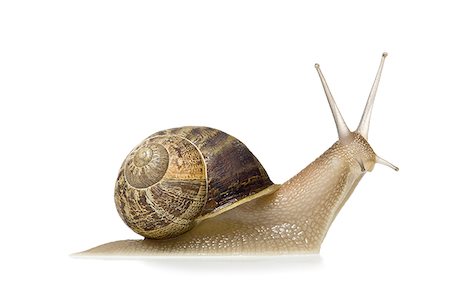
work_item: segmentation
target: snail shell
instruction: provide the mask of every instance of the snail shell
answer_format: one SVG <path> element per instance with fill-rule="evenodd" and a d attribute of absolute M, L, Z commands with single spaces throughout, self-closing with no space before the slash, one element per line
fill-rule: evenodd
<path fill-rule="evenodd" d="M 138 234 L 148 238 L 160 239 L 177 236 L 191 229 L 200 219 L 215 215 L 231 206 L 237 205 L 255 194 L 271 190 L 273 184 L 262 165 L 244 144 L 235 138 L 221 131 L 205 127 L 181 127 L 158 132 L 145 139 L 141 144 L 134 148 L 126 158 L 120 169 L 115 189 L 115 203 L 120 216 L 127 225 Z"/>

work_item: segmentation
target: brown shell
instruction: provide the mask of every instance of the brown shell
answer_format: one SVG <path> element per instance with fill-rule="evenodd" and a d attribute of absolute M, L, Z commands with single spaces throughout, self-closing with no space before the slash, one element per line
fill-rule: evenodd
<path fill-rule="evenodd" d="M 131 229 L 147 238 L 165 238 L 177 236 L 189 230 L 194 225 L 197 218 L 215 212 L 240 200 L 263 190 L 273 185 L 262 165 L 243 143 L 222 131 L 205 127 L 181 127 L 158 132 L 147 138 L 128 155 L 120 169 L 115 191 L 115 199 L 117 210 L 124 221 Z"/>

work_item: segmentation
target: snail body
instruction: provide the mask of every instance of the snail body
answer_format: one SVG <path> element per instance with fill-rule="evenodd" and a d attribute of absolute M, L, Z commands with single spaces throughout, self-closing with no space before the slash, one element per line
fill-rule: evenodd
<path fill-rule="evenodd" d="M 376 163 L 384 164 L 394 169 L 398 168 L 376 155 L 367 141 L 371 113 L 385 58 L 388 54 L 383 53 L 380 65 L 358 128 L 353 133 L 349 130 L 338 109 L 319 66 L 316 67 L 329 103 L 337 128 L 339 139 L 327 150 L 298 174 L 280 186 L 272 183 L 264 169 L 253 154 L 238 140 L 220 131 L 204 127 L 184 127 L 160 132 L 151 136 L 132 151 L 123 164 L 118 177 L 115 196 L 117 208 L 123 220 L 135 231 L 144 236 L 146 240 L 113 242 L 90 250 L 90 254 L 129 254 L 148 255 L 183 254 L 193 255 L 256 254 L 317 253 L 330 226 L 337 214 L 367 171 L 372 171 Z M 175 200 L 173 207 L 169 207 L 168 199 Z M 148 165 L 151 170 L 144 170 Z"/>

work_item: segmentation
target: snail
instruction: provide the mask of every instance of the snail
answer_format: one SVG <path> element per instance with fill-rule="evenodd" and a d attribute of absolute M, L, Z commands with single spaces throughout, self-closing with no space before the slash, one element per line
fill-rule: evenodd
<path fill-rule="evenodd" d="M 370 120 L 374 101 L 387 52 L 384 52 L 358 128 L 353 132 L 349 130 L 333 98 L 319 65 L 315 65 L 335 121 L 339 139 L 319 157 L 299 173 L 282 185 L 273 184 L 263 167 L 249 149 L 237 139 L 221 131 L 205 127 L 184 127 L 160 131 L 150 136 L 132 150 L 121 166 L 115 188 L 115 202 L 119 215 L 132 230 L 143 236 L 144 240 L 115 242 L 91 249 L 89 254 L 198 255 L 317 253 L 330 226 L 339 211 L 367 171 L 372 171 L 376 163 L 386 165 L 397 171 L 397 167 L 376 155 L 367 140 Z"/>

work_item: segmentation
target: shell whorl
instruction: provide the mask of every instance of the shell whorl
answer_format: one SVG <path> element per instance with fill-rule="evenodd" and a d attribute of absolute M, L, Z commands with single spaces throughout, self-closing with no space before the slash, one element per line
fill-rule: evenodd
<path fill-rule="evenodd" d="M 163 177 L 168 167 L 169 159 L 169 155 L 166 149 L 162 145 L 150 142 L 152 140 L 147 140 L 130 153 L 128 161 L 126 162 L 125 171 L 125 175 L 126 179 L 131 186 L 138 188 L 146 188 L 160 181 Z"/>
<path fill-rule="evenodd" d="M 120 169 L 115 191 L 115 199 L 117 210 L 126 224 L 137 233 L 148 238 L 165 238 L 177 236 L 191 229 L 197 218 L 217 211 L 244 198 L 259 192 L 273 184 L 261 164 L 242 142 L 221 131 L 205 127 L 182 127 L 159 132 L 147 138 L 128 155 Z"/>
<path fill-rule="evenodd" d="M 205 202 L 206 190 L 206 172 L 202 156 L 193 144 L 183 138 L 175 136 L 156 137 L 148 138 L 131 152 L 120 171 L 116 187 L 115 200 L 120 215 L 127 225 L 136 232 L 148 238 L 164 238 L 178 235 L 190 229 L 195 219 L 202 211 Z"/>

